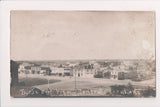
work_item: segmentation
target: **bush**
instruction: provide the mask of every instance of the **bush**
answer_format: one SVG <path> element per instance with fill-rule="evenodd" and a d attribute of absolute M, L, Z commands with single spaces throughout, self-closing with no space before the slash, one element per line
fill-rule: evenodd
<path fill-rule="evenodd" d="M 49 97 L 49 95 L 48 95 L 44 92 L 43 92 L 39 89 L 38 88 L 34 88 L 26 97 Z"/>
<path fill-rule="evenodd" d="M 118 75 L 118 80 L 124 80 L 125 78 L 125 73 L 123 72 L 119 72 Z"/>
<path fill-rule="evenodd" d="M 98 74 L 93 76 L 96 78 L 103 78 L 103 76 Z"/>
<path fill-rule="evenodd" d="M 155 97 L 156 96 L 156 92 L 153 88 L 149 87 L 147 89 L 142 91 L 142 95 L 145 97 L 151 97 L 149 96 Z"/>
<path fill-rule="evenodd" d="M 111 75 L 111 72 L 107 71 L 109 72 L 105 72 L 104 74 L 104 77 L 110 79 Z"/>
<path fill-rule="evenodd" d="M 111 93 L 115 96 L 123 96 L 127 97 L 125 96 L 129 97 L 133 97 L 134 95 L 133 91 L 134 93 L 134 88 L 133 87 L 129 82 L 128 85 L 117 85 L 111 86 Z"/>

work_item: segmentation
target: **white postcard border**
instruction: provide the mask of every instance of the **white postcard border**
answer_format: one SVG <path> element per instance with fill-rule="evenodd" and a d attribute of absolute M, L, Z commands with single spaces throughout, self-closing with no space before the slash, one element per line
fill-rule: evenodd
<path fill-rule="evenodd" d="M 1 60 L 0 64 L 1 68 L 1 106 L 4 107 L 36 107 L 34 106 L 43 107 L 57 107 L 61 106 L 70 107 L 75 107 L 93 106 L 91 107 L 99 106 L 104 107 L 108 106 L 113 107 L 129 107 L 127 106 L 133 107 L 137 106 L 138 107 L 149 107 L 153 106 L 154 107 L 158 107 L 160 104 L 160 61 L 157 59 L 160 59 L 160 41 L 159 43 L 160 37 L 160 6 L 160 2 L 156 1 L 153 2 L 149 1 L 139 1 L 141 2 L 135 1 L 67 1 L 69 2 L 61 1 L 45 1 L 47 2 L 41 1 L 10 1 L 4 2 L 5 1 L 1 2 L 1 33 L 0 40 L 1 50 L 0 54 Z M 156 90 L 156 98 L 11 98 L 10 95 L 10 11 L 12 10 L 93 10 L 98 11 L 96 10 L 109 11 L 155 11 L 156 15 Z"/>

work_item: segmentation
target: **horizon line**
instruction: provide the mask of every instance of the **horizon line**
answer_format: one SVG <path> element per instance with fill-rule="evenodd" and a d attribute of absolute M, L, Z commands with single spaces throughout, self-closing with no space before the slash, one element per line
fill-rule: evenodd
<path fill-rule="evenodd" d="M 155 59 L 62 59 L 48 60 L 16 60 L 10 59 L 11 62 L 11 60 L 16 61 L 36 61 L 34 62 L 43 61 L 95 61 L 98 60 L 96 61 L 105 60 L 157 60 Z"/>

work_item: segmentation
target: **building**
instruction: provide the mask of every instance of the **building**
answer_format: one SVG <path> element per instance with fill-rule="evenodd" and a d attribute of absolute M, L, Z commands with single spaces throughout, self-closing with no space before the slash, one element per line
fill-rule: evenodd
<path fill-rule="evenodd" d="M 31 70 L 31 66 L 25 66 L 23 70 L 20 71 L 26 74 L 31 74 L 32 73 Z"/>
<path fill-rule="evenodd" d="M 32 74 L 40 74 L 41 68 L 40 66 L 31 66 L 31 70 Z"/>
<path fill-rule="evenodd" d="M 25 66 L 22 64 L 21 64 L 18 69 L 19 74 L 20 73 L 31 74 L 41 74 L 50 75 L 51 74 L 51 70 L 50 67 L 41 67 L 40 65 L 36 65 L 34 64 L 33 66 L 33 64 L 29 66 L 27 66 L 29 65 Z"/>
<path fill-rule="evenodd" d="M 93 78 L 96 71 L 96 69 L 94 69 L 92 64 L 90 64 L 84 63 L 86 64 L 81 64 L 72 68 L 74 69 L 71 71 L 71 75 L 75 77 L 75 76 L 78 77 L 82 77 Z"/>
<path fill-rule="evenodd" d="M 25 66 L 22 64 L 20 64 L 18 70 L 19 73 L 24 71 L 25 70 Z"/>
<path fill-rule="evenodd" d="M 72 69 L 71 67 L 51 67 L 51 71 L 53 72 L 50 72 L 54 75 L 61 76 L 70 76 L 71 74 L 69 73 L 73 70 Z"/>
<path fill-rule="evenodd" d="M 109 79 L 113 79 L 118 80 L 118 72 L 119 71 L 114 70 L 110 71 L 111 73 L 111 78 Z"/>
<path fill-rule="evenodd" d="M 40 72 L 41 74 L 50 75 L 51 75 L 51 71 L 50 67 L 41 67 Z"/>

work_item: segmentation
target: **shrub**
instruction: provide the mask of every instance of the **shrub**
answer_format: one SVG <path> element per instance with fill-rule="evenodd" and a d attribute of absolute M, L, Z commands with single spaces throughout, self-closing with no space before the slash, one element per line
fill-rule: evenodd
<path fill-rule="evenodd" d="M 147 89 L 142 91 L 142 95 L 145 97 L 151 97 L 149 96 L 155 97 L 156 96 L 156 92 L 153 88 L 149 87 Z"/>
<path fill-rule="evenodd" d="M 133 94 L 134 90 L 133 86 L 129 83 L 128 85 L 117 85 L 111 86 L 111 93 L 116 96 L 122 96 L 133 97 L 134 96 L 134 92 Z"/>
<path fill-rule="evenodd" d="M 111 75 L 111 72 L 107 71 L 109 72 L 105 72 L 104 74 L 104 77 L 110 79 Z"/>
<path fill-rule="evenodd" d="M 94 75 L 95 78 L 103 78 L 103 76 L 98 74 Z"/>

